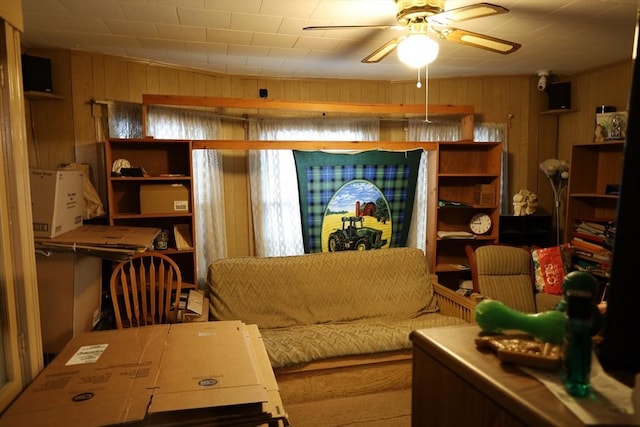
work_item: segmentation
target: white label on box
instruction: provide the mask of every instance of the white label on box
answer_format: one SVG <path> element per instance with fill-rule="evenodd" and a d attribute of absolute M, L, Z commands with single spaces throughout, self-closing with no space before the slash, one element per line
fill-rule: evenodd
<path fill-rule="evenodd" d="M 175 200 L 174 203 L 174 211 L 188 211 L 188 201 L 186 200 Z"/>
<path fill-rule="evenodd" d="M 68 366 L 82 364 L 95 363 L 104 352 L 109 344 L 97 344 L 95 345 L 83 346 L 79 348 L 73 356 L 66 362 L 65 366 Z"/>

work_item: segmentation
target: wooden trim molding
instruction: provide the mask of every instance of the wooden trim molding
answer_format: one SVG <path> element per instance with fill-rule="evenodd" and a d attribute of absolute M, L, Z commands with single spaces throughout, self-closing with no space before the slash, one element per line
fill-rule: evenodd
<path fill-rule="evenodd" d="M 389 115 L 393 114 L 414 115 L 423 115 L 425 111 L 425 104 L 376 104 L 358 103 L 291 101 L 281 100 L 210 97 L 142 94 L 142 101 L 143 107 L 150 105 L 158 105 L 186 107 L 235 108 L 241 109 L 278 110 L 327 112 L 356 113 L 372 115 Z M 429 104 L 428 107 L 429 115 L 436 116 L 465 116 L 474 114 L 474 107 L 467 105 L 462 106 Z"/>
<path fill-rule="evenodd" d="M 391 141 L 282 141 L 228 140 L 193 140 L 192 145 L 193 149 L 239 150 L 285 149 L 292 150 L 308 150 L 312 151 L 321 150 L 354 150 L 358 151 L 369 150 L 402 151 L 406 151 L 420 149 L 427 151 L 437 150 L 437 143 L 433 142 Z"/>

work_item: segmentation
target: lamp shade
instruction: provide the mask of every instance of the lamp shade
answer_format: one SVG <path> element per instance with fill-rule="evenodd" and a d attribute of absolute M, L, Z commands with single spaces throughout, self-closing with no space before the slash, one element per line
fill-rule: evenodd
<path fill-rule="evenodd" d="M 439 44 L 425 34 L 411 34 L 402 41 L 400 43 L 397 48 L 397 52 L 400 60 L 407 65 L 414 68 L 418 68 L 426 65 L 434 61 L 438 55 L 439 49 Z"/>

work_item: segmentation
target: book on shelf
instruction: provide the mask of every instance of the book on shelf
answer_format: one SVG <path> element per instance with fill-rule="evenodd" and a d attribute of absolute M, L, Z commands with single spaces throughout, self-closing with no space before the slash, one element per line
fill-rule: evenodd
<path fill-rule="evenodd" d="M 610 253 L 611 251 L 603 246 L 602 244 L 598 244 L 587 241 L 578 237 L 573 237 L 570 242 L 573 247 L 586 251 L 594 253 Z"/>
<path fill-rule="evenodd" d="M 597 235 L 591 234 L 576 230 L 573 234 L 575 238 L 576 237 L 586 241 L 602 244 L 605 243 L 605 239 L 604 235 Z"/>
<path fill-rule="evenodd" d="M 176 249 L 181 250 L 193 249 L 193 241 L 191 235 L 190 224 L 174 224 L 174 237 L 176 245 Z"/>

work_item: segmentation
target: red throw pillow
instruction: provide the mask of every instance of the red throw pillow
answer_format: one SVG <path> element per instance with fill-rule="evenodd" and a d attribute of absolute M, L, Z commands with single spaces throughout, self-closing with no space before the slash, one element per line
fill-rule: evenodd
<path fill-rule="evenodd" d="M 563 245 L 546 248 L 533 249 L 532 253 L 535 275 L 535 282 L 537 291 L 555 295 L 563 295 L 563 282 L 566 271 L 565 264 L 566 264 L 568 244 Z"/>

